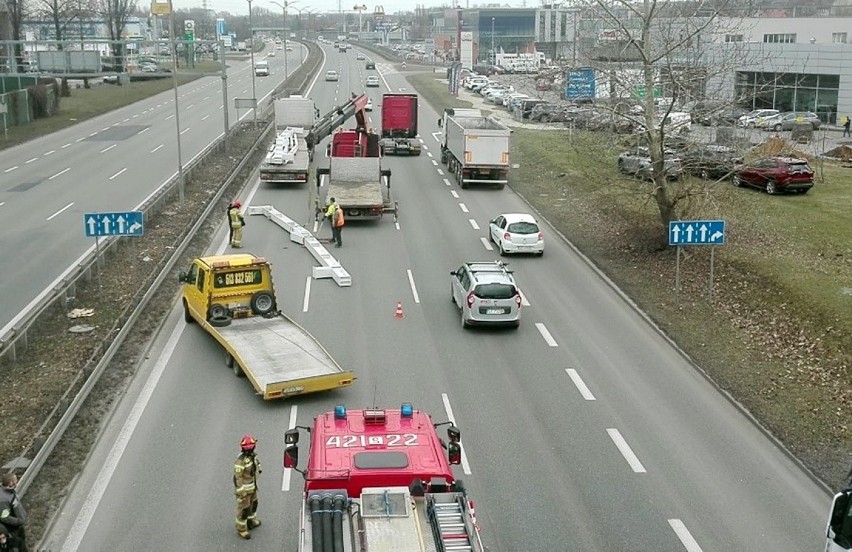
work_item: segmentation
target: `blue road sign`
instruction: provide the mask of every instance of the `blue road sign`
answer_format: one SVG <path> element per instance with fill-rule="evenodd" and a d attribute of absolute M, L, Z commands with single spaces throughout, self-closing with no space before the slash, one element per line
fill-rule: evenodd
<path fill-rule="evenodd" d="M 589 99 L 594 99 L 596 96 L 596 80 L 595 69 L 591 68 L 580 68 L 580 69 L 568 72 L 565 82 L 565 97 L 572 100 Z"/>
<path fill-rule="evenodd" d="M 698 220 L 696 221 L 671 221 L 669 227 L 669 246 L 702 245 L 720 245 L 724 244 L 725 238 L 725 220 Z"/>
<path fill-rule="evenodd" d="M 86 237 L 121 236 L 143 236 L 143 213 L 140 211 L 132 211 L 130 212 L 120 212 L 88 213 L 84 215 L 84 227 Z"/>

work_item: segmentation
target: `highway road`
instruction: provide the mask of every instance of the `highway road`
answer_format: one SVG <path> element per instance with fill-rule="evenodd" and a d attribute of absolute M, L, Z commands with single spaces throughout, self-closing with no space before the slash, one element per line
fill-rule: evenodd
<path fill-rule="evenodd" d="M 95 247 L 94 239 L 85 237 L 83 218 L 84 213 L 133 210 L 178 172 L 176 109 L 174 91 L 170 90 L 131 105 L 4 151 L 0 159 L 0 212 L 7 229 L 0 251 L 4 269 L 0 290 L 0 336 L 4 333 L 18 313 L 45 290 L 52 289 L 57 278 L 87 251 Z M 224 119 L 221 75 L 198 79 L 179 88 L 178 98 L 182 160 L 185 165 L 224 133 Z M 252 98 L 252 69 L 250 61 L 230 60 L 227 71 L 229 123 L 234 126 L 239 118 L 252 118 L 251 110 L 234 110 L 234 98 Z M 270 60 L 271 76 L 255 78 L 258 101 L 267 97 L 284 76 L 284 50 Z M 288 70 L 292 73 L 301 63 L 308 50 L 301 45 L 288 53 Z M 265 58 L 266 52 L 260 52 L 255 59 Z"/>
<path fill-rule="evenodd" d="M 214 341 L 195 325 L 185 326 L 177 304 L 126 398 L 116 410 L 44 543 L 46 549 L 74 551 L 221 550 L 295 550 L 301 485 L 300 475 L 282 468 L 283 432 L 294 424 L 308 425 L 314 416 L 337 405 L 395 407 L 408 400 L 439 422 L 452 416 L 461 429 L 466 461 L 457 469 L 475 503 L 484 542 L 491 551 L 604 551 L 693 552 L 765 550 L 797 552 L 820 549 L 830 497 L 691 365 L 567 243 L 545 224 L 547 247 L 544 257 L 510 259 L 527 302 L 519 330 L 462 329 L 458 311 L 450 301 L 449 272 L 464 261 L 500 258 L 485 239 L 488 220 L 497 213 L 529 210 L 510 189 L 460 189 L 439 164 L 434 111 L 421 103 L 420 116 L 424 153 L 420 158 L 385 158 L 402 211 L 397 225 L 390 219 L 344 227 L 344 248 L 332 250 L 353 278 L 353 287 L 340 288 L 330 280 L 310 280 L 312 257 L 263 217 L 249 217 L 243 248 L 273 261 L 280 307 L 313 333 L 343 367 L 354 370 L 359 378 L 350 389 L 270 403 L 253 396 L 249 382 L 234 378 Z M 248 431 L 259 437 L 258 452 L 264 468 L 260 485 L 260 526 L 246 543 L 235 535 L 231 471 L 240 436 Z M 341 56 L 327 48 L 326 68 L 342 72 L 340 84 L 318 81 L 311 94 L 324 111 L 360 86 L 366 73 L 352 51 Z M 307 187 L 281 187 L 255 183 L 245 197 L 252 206 L 269 204 L 298 220 L 311 221 Z M 381 62 L 382 88 L 369 91 L 378 112 L 381 93 L 408 87 L 403 77 Z M 227 250 L 223 227 L 210 251 Z M 393 317 L 397 302 L 402 301 L 405 318 Z"/>

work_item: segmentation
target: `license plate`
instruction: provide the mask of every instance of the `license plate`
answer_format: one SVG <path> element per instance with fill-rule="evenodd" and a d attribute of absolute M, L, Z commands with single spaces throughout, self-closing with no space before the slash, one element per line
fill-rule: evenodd
<path fill-rule="evenodd" d="M 494 308 L 492 309 L 486 309 L 486 310 L 485 314 L 492 315 L 496 315 L 503 314 L 503 309 L 501 308 Z"/>
<path fill-rule="evenodd" d="M 533 247 L 529 245 L 520 245 L 518 246 L 520 250 L 529 250 Z"/>

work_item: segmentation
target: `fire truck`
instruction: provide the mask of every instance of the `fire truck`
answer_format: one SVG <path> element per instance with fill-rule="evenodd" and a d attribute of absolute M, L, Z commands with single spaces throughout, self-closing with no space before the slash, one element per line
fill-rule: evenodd
<path fill-rule="evenodd" d="M 285 433 L 284 467 L 297 469 L 300 429 L 309 430 L 311 440 L 307 468 L 302 472 L 305 482 L 300 520 L 299 551 L 408 552 L 484 552 L 475 517 L 473 501 L 468 498 L 462 481 L 455 478 L 451 466 L 461 462 L 460 430 L 450 422 L 434 423 L 429 415 L 405 403 L 398 409 L 377 409 L 349 410 L 340 406 L 315 418 L 312 427 L 297 427 Z M 437 428 L 447 424 L 447 443 L 438 436 Z"/>
<path fill-rule="evenodd" d="M 368 98 L 363 95 L 352 99 L 350 103 L 355 103 L 356 129 L 338 129 L 333 132 L 327 151 L 329 166 L 317 168 L 316 181 L 318 193 L 317 198 L 321 197 L 323 184 L 327 183 L 325 196 L 328 201 L 333 196 L 344 213 L 347 221 L 354 219 L 380 219 L 386 211 L 392 213 L 395 221 L 398 213 L 398 203 L 393 200 L 391 193 L 391 170 L 381 168 L 380 136 L 366 127 L 367 120 L 365 108 Z M 317 204 L 317 212 L 323 211 Z"/>

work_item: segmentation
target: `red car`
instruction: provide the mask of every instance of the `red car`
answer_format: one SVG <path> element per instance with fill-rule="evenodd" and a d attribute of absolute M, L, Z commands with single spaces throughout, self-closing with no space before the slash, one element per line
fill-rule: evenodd
<path fill-rule="evenodd" d="M 804 194 L 813 187 L 813 171 L 806 160 L 789 157 L 769 157 L 756 160 L 738 169 L 733 177 L 733 185 L 738 187 L 745 186 L 750 186 L 765 190 L 769 194 L 775 194 L 785 192 L 796 192 Z"/>

